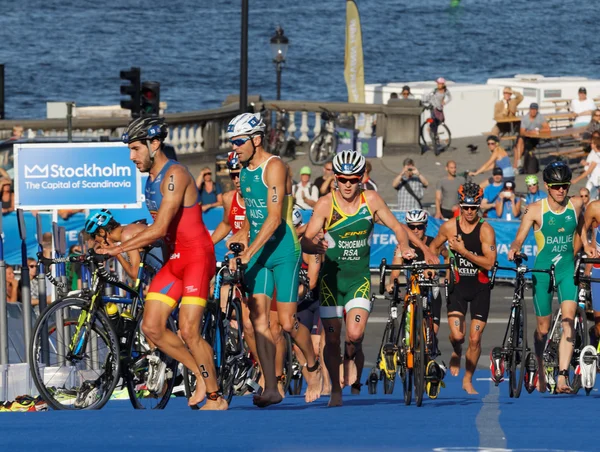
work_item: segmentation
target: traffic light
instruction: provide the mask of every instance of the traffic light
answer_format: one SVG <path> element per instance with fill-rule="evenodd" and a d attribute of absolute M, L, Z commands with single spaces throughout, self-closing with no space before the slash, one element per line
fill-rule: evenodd
<path fill-rule="evenodd" d="M 160 100 L 160 83 L 153 81 L 146 81 L 142 83 L 141 94 L 141 116 L 158 116 L 160 107 L 159 108 Z"/>
<path fill-rule="evenodd" d="M 130 100 L 121 100 L 120 104 L 122 108 L 131 110 L 131 114 L 132 118 L 136 118 L 140 116 L 140 90 L 141 86 L 140 75 L 140 68 L 136 67 L 131 67 L 130 71 L 120 71 L 120 78 L 129 81 L 129 84 L 121 85 L 120 90 L 121 95 L 125 95 L 130 96 Z"/>

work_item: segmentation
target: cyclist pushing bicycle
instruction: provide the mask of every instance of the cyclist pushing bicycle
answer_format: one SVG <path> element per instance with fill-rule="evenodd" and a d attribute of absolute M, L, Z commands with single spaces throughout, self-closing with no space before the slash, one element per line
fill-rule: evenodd
<path fill-rule="evenodd" d="M 142 330 L 145 336 L 162 351 L 184 365 L 196 375 L 198 381 L 204 380 L 205 386 L 200 384 L 188 403 L 193 407 L 208 397 L 202 410 L 226 410 L 228 406 L 220 393 L 213 358 L 213 350 L 200 335 L 200 325 L 207 303 L 209 284 L 216 267 L 214 248 L 209 234 L 203 222 L 198 190 L 193 177 L 183 165 L 167 158 L 163 151 L 163 144 L 168 134 L 168 128 L 163 118 L 146 117 L 132 120 L 122 138 L 130 150 L 130 158 L 136 165 L 139 171 L 149 173 L 145 190 L 146 204 L 154 220 L 153 224 L 132 238 L 112 247 L 105 248 L 99 251 L 113 256 L 154 243 L 157 239 L 164 238 L 171 250 L 170 259 L 157 274 L 150 286 L 145 305 Z M 167 320 L 179 303 L 179 327 L 183 341 L 173 332 L 166 328 Z"/>

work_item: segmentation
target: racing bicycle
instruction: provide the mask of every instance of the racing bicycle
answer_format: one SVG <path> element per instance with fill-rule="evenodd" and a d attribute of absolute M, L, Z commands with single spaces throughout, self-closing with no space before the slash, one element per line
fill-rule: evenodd
<path fill-rule="evenodd" d="M 436 156 L 450 148 L 451 142 L 451 133 L 445 122 L 438 122 L 436 131 L 432 130 L 432 126 L 435 120 L 430 114 L 420 127 L 420 142 L 423 155 L 427 150 L 432 150 Z M 423 107 L 427 110 L 433 111 L 433 106 L 429 104 Z"/>
<path fill-rule="evenodd" d="M 509 318 L 501 347 L 494 347 L 490 354 L 492 374 L 492 379 L 497 387 L 504 379 L 504 375 L 508 371 L 509 379 L 509 397 L 519 398 L 524 381 L 527 393 L 531 393 L 536 389 L 538 364 L 535 354 L 529 349 L 527 341 L 527 311 L 524 293 L 526 286 L 525 275 L 529 273 L 546 273 L 550 275 L 548 293 L 554 292 L 554 264 L 549 270 L 535 269 L 528 268 L 523 262 L 529 260 L 526 254 L 516 254 L 514 258 L 515 267 L 500 267 L 497 261 L 493 267 L 490 285 L 490 290 L 494 288 L 497 270 L 511 271 L 515 273 L 514 292 L 511 305 Z"/>

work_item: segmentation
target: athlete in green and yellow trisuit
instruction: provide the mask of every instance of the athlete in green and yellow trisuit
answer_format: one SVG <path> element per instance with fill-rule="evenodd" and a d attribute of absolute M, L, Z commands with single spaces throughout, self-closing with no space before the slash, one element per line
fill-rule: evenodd
<path fill-rule="evenodd" d="M 278 319 L 282 329 L 288 331 L 307 359 L 307 387 L 305 399 L 309 403 L 321 396 L 321 376 L 308 329 L 296 320 L 296 311 L 300 262 L 300 248 L 291 217 L 292 212 L 291 179 L 287 165 L 280 159 L 269 154 L 263 147 L 265 126 L 259 114 L 244 113 L 235 117 L 229 124 L 227 133 L 233 148 L 238 154 L 243 166 L 240 182 L 246 207 L 246 219 L 241 230 L 232 237 L 227 243 L 238 242 L 245 244 L 245 250 L 240 256 L 243 264 L 248 264 L 245 281 L 248 287 L 250 315 L 255 333 L 260 365 L 264 374 L 265 386 L 263 393 L 254 397 L 254 404 L 263 407 L 281 402 L 282 396 L 278 390 L 275 369 L 275 346 L 269 325 L 269 317 L 271 300 L 276 289 Z M 235 269 L 236 261 L 231 259 L 231 270 Z"/>
<path fill-rule="evenodd" d="M 529 205 L 522 219 L 518 232 L 507 257 L 512 260 L 515 254 L 519 252 L 529 231 L 533 226 L 538 249 L 534 269 L 548 269 L 554 263 L 558 298 L 561 307 L 563 332 L 559 347 L 559 376 L 555 392 L 571 392 L 568 377 L 574 342 L 574 334 L 573 321 L 577 307 L 576 299 L 577 291 L 573 278 L 574 270 L 574 255 L 581 243 L 580 236 L 576 234 L 577 222 L 583 203 L 582 197 L 568 197 L 572 174 L 567 164 L 563 162 L 553 162 L 544 169 L 543 177 L 549 197 Z M 546 377 L 543 367 L 542 355 L 551 323 L 552 305 L 552 294 L 547 293 L 549 276 L 539 273 L 533 276 L 534 307 L 537 318 L 537 327 L 534 336 L 535 352 L 538 358 L 538 369 L 542 369 L 538 376 L 538 391 L 546 392 Z"/>
<path fill-rule="evenodd" d="M 360 184 L 365 168 L 365 158 L 359 152 L 343 151 L 335 156 L 333 166 L 338 189 L 318 200 L 301 243 L 304 252 L 312 254 L 326 254 L 320 273 L 320 290 L 321 304 L 320 313 L 326 335 L 324 355 L 326 365 L 332 379 L 332 389 L 329 406 L 340 406 L 342 402 L 340 378 L 340 338 L 344 308 L 346 312 L 346 343 L 344 365 L 344 384 L 353 384 L 353 392 L 360 392 L 360 377 L 364 363 L 364 355 L 362 351 L 362 342 L 367 321 L 370 311 L 370 275 L 369 270 L 370 238 L 374 222 L 378 221 L 393 230 L 400 246 L 402 254 L 408 258 L 414 257 L 415 253 L 409 246 L 406 226 L 400 224 L 376 191 L 362 191 Z M 426 259 L 431 262 L 440 262 L 429 249 L 410 231 L 411 240 L 416 244 L 421 244 Z"/>

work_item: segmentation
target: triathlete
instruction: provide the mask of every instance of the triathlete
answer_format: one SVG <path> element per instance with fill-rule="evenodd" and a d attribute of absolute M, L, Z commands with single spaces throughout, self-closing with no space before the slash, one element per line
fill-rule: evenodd
<path fill-rule="evenodd" d="M 240 182 L 246 206 L 246 220 L 241 230 L 228 241 L 248 244 L 248 232 L 250 236 L 250 242 L 241 255 L 242 263 L 248 265 L 246 272 L 246 283 L 248 287 L 251 318 L 255 333 L 260 364 L 265 375 L 265 387 L 263 393 L 254 397 L 255 406 L 264 407 L 281 402 L 282 397 L 278 390 L 275 368 L 275 345 L 269 326 L 269 314 L 271 301 L 275 288 L 277 293 L 277 314 L 282 328 L 289 333 L 307 358 L 308 385 L 304 400 L 311 402 L 321 396 L 321 377 L 308 330 L 296 320 L 298 292 L 298 279 L 300 264 L 300 247 L 292 221 L 293 199 L 291 195 L 291 179 L 287 165 L 280 159 L 268 153 L 263 147 L 265 126 L 259 114 L 245 113 L 237 116 L 229 123 L 227 133 L 234 151 L 238 153 L 243 166 Z M 235 269 L 236 261 L 232 259 L 230 268 Z"/>
<path fill-rule="evenodd" d="M 226 164 L 229 172 L 229 176 L 233 183 L 234 189 L 223 194 L 223 206 L 224 210 L 223 219 L 215 229 L 211 236 L 213 244 L 216 244 L 225 238 L 230 233 L 235 234 L 241 229 L 245 218 L 246 209 L 240 185 L 240 174 L 242 167 L 239 157 L 235 152 L 228 153 L 228 159 Z"/>
<path fill-rule="evenodd" d="M 193 177 L 183 165 L 166 157 L 163 151 L 163 143 L 168 134 L 168 128 L 163 118 L 144 117 L 132 120 L 123 136 L 123 141 L 129 146 L 131 159 L 140 171 L 149 173 L 145 190 L 146 204 L 155 222 L 131 239 L 102 251 L 113 256 L 134 249 L 139 249 L 163 237 L 171 249 L 170 259 L 152 281 L 146 298 L 142 328 L 144 334 L 163 352 L 184 365 L 194 373 L 199 383 L 196 391 L 188 402 L 192 407 L 205 399 L 201 378 L 205 380 L 207 402 L 201 409 L 214 410 L 224 410 L 228 407 L 219 390 L 213 359 L 213 351 L 208 343 L 200 336 L 200 324 L 206 306 L 210 281 L 215 271 L 214 247 L 203 221 L 198 191 Z M 180 299 L 179 318 L 179 329 L 185 345 L 178 336 L 166 328 L 167 320 Z"/>
<path fill-rule="evenodd" d="M 508 256 L 509 260 L 513 260 L 515 254 L 519 253 L 529 231 L 533 227 L 538 250 L 533 269 L 549 269 L 551 263 L 555 265 L 555 280 L 562 316 L 562 327 L 563 331 L 559 347 L 559 376 L 556 385 L 556 393 L 570 393 L 569 370 L 575 340 L 574 335 L 574 318 L 577 307 L 577 288 L 574 283 L 574 254 L 579 238 L 576 234 L 577 220 L 583 204 L 581 197 L 569 197 L 568 193 L 573 173 L 565 162 L 557 161 L 546 166 L 543 172 L 543 179 L 549 197 L 527 206 L 515 239 L 511 246 Z M 535 353 L 538 359 L 538 378 L 537 388 L 541 393 L 546 391 L 546 378 L 543 365 L 543 353 L 551 322 L 553 293 L 548 293 L 549 275 L 542 273 L 536 273 L 532 275 L 533 285 L 534 311 L 537 317 L 537 327 L 534 336 Z"/>
<path fill-rule="evenodd" d="M 346 313 L 346 330 L 344 360 L 344 384 L 360 384 L 360 375 L 364 361 L 362 346 L 366 324 L 371 309 L 370 294 L 370 238 L 375 221 L 392 228 L 405 258 L 414 258 L 414 251 L 410 248 L 405 226 L 401 225 L 375 190 L 362 191 L 360 183 L 365 170 L 365 158 L 359 152 L 343 151 L 334 156 L 333 163 L 337 189 L 321 198 L 316 204 L 302 241 L 303 251 L 312 254 L 326 254 L 320 272 L 320 313 L 326 337 L 324 357 L 331 378 L 332 388 L 329 406 L 342 406 L 342 386 L 340 380 L 340 339 L 344 309 Z M 426 246 L 422 244 L 426 257 L 430 260 L 437 261 Z M 318 235 L 325 232 L 323 240 Z M 420 241 L 411 233 L 416 243 Z"/>
<path fill-rule="evenodd" d="M 440 252 L 443 245 L 448 242 L 449 257 L 454 259 L 454 271 L 455 285 L 447 300 L 448 321 L 450 332 L 450 340 L 453 350 L 449 365 L 451 374 L 457 377 L 459 373 L 462 348 L 467 333 L 466 314 L 470 309 L 471 320 L 468 331 L 469 343 L 465 357 L 465 373 L 462 384 L 463 389 L 469 394 L 477 394 L 472 382 L 473 374 L 476 369 L 481 352 L 481 338 L 487 322 L 490 306 L 490 292 L 488 272 L 494 265 L 496 258 L 496 242 L 494 229 L 478 215 L 483 195 L 483 191 L 478 184 L 468 182 L 458 187 L 460 216 L 442 224 L 435 239 L 431 243 L 430 248 L 436 254 Z"/>

